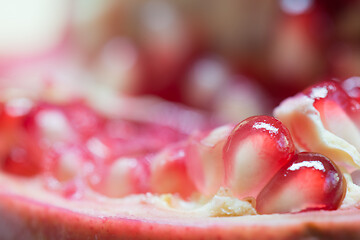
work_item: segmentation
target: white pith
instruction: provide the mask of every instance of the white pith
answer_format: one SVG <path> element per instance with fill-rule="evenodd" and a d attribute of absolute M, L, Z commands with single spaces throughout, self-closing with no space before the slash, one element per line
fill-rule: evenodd
<path fill-rule="evenodd" d="M 314 106 L 313 107 L 314 100 L 302 94 L 299 94 L 282 102 L 274 111 L 274 116 L 278 118 L 289 129 L 295 144 L 299 150 L 318 152 L 330 158 L 336 163 L 341 164 L 345 163 L 358 168 L 360 167 L 360 154 L 356 148 L 351 144 L 333 133 L 326 129 L 321 119 L 320 114 Z"/>

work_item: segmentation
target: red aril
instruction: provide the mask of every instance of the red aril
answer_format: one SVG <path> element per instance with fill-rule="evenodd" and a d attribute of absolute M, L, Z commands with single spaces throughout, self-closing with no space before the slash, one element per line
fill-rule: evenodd
<path fill-rule="evenodd" d="M 43 159 L 44 163 L 44 174 L 51 177 L 55 178 L 58 182 L 62 183 L 67 182 L 73 180 L 77 177 L 81 177 L 81 174 L 86 174 L 85 167 L 91 165 L 92 169 L 94 164 L 94 160 L 86 149 L 86 147 L 81 144 L 76 145 L 75 143 L 57 143 L 50 147 L 48 147 L 44 153 Z"/>
<path fill-rule="evenodd" d="M 325 128 L 333 133 L 339 137 L 345 140 L 354 146 L 358 149 L 360 149 L 360 133 L 356 124 L 351 117 L 342 106 L 338 103 L 332 100 L 328 99 L 320 99 L 314 103 L 315 108 L 319 111 L 321 120 Z"/>
<path fill-rule="evenodd" d="M 42 151 L 38 145 L 38 143 L 26 137 L 20 137 L 17 142 L 12 145 L 6 154 L 2 156 L 3 158 L 2 169 L 7 172 L 13 174 L 24 176 L 33 176 L 39 173 L 43 169 L 42 162 Z"/>
<path fill-rule="evenodd" d="M 101 116 L 88 106 L 86 104 L 83 100 L 77 100 L 63 107 L 63 111 L 73 129 L 83 138 L 88 138 L 100 129 L 102 129 L 105 121 L 105 118 Z"/>
<path fill-rule="evenodd" d="M 283 124 L 275 118 L 268 116 L 255 116 L 244 120 L 235 127 L 228 138 L 223 151 L 223 157 L 225 166 L 226 178 L 226 185 L 239 197 L 255 197 L 280 168 L 290 160 L 294 153 L 294 146 L 289 132 Z"/>
<path fill-rule="evenodd" d="M 313 105 L 319 112 L 322 119 L 326 118 L 331 121 L 336 122 L 336 119 L 331 119 L 337 117 L 338 112 L 344 120 L 344 116 L 348 118 L 347 122 L 356 120 L 360 111 L 360 104 L 358 96 L 356 94 L 357 87 L 356 84 L 360 84 L 360 78 L 353 78 L 351 85 L 348 80 L 341 84 L 340 82 L 332 81 L 325 81 L 310 87 L 304 90 L 303 93 L 311 99 L 313 99 Z M 332 126 L 328 126 L 330 131 L 332 131 L 333 123 Z M 332 106 L 327 108 L 327 105 Z M 331 109 L 335 107 L 335 110 Z M 339 134 L 336 131 L 335 134 Z"/>
<path fill-rule="evenodd" d="M 349 96 L 347 94 L 341 86 L 339 82 L 333 81 L 325 81 L 318 84 L 312 86 L 304 90 L 303 93 L 304 94 L 312 99 L 316 101 L 322 99 L 330 99 L 336 102 L 345 108 L 349 108 L 351 103 L 350 100 Z"/>
<path fill-rule="evenodd" d="M 195 190 L 194 184 L 189 177 L 187 172 L 186 163 L 187 153 L 186 146 L 183 142 L 178 144 L 172 145 L 165 148 L 153 157 L 151 161 L 151 175 L 150 180 L 151 188 L 151 192 L 156 193 L 164 194 L 165 193 L 174 193 L 179 195 L 184 198 L 189 197 Z"/>
<path fill-rule="evenodd" d="M 92 189 L 108 197 L 117 198 L 126 196 L 131 194 L 135 194 L 147 192 L 149 188 L 148 184 L 149 180 L 148 172 L 145 167 L 143 162 L 141 159 L 126 157 L 121 158 L 117 159 L 109 165 L 101 166 L 95 165 L 94 172 L 88 176 L 88 182 Z"/>
<path fill-rule="evenodd" d="M 109 164 L 119 158 L 126 157 L 135 158 L 153 155 L 162 150 L 165 146 L 177 141 L 185 138 L 186 135 L 183 134 L 174 129 L 159 125 L 153 124 L 122 120 L 120 119 L 108 119 L 105 123 L 105 127 L 104 131 L 98 131 L 96 134 L 84 141 L 84 147 L 90 158 L 102 164 Z"/>
<path fill-rule="evenodd" d="M 224 182 L 224 164 L 222 158 L 222 151 L 227 138 L 231 131 L 234 125 L 224 125 L 209 132 L 196 134 L 190 138 L 188 142 L 186 164 L 189 175 L 191 179 L 194 183 L 198 191 L 206 195 L 210 195 L 215 194 Z"/>
<path fill-rule="evenodd" d="M 2 162 L 2 169 L 9 173 L 25 176 L 32 176 L 38 173 L 42 170 L 42 151 L 40 147 L 39 139 L 34 136 L 30 136 L 25 130 L 23 125 L 28 118 L 33 107 L 33 103 L 31 100 L 24 98 L 14 98 L 2 103 L 1 105 L 0 126 L 0 130 L 1 134 L 0 139 L 0 158 Z"/>
<path fill-rule="evenodd" d="M 281 213 L 295 212 L 317 210 L 336 210 L 340 205 L 346 193 L 346 182 L 341 172 L 329 159 L 322 155 L 316 153 L 302 152 L 294 156 L 292 160 L 283 167 L 279 171 L 264 188 L 257 197 L 257 203 L 256 208 L 258 212 L 262 214 Z"/>

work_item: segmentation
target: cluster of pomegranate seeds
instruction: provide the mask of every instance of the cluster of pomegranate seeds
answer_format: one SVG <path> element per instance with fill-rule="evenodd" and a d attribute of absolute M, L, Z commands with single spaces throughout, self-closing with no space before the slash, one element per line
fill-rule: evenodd
<path fill-rule="evenodd" d="M 303 152 L 295 155 L 291 161 L 281 168 L 271 180 L 264 188 L 257 197 L 256 206 L 257 211 L 262 214 L 279 213 L 295 212 L 315 210 L 336 210 L 340 205 L 345 195 L 346 189 L 346 184 L 341 172 L 328 158 L 320 154 Z"/>
<path fill-rule="evenodd" d="M 6 101 L 1 105 L 0 128 L 2 134 L 0 138 L 1 145 L 0 149 L 1 169 L 8 173 L 26 177 L 30 177 L 41 174 L 54 179 L 64 185 L 64 191 L 68 192 L 69 185 L 73 189 L 76 181 L 80 178 L 94 190 L 111 197 L 121 197 L 129 194 L 146 192 L 150 190 L 149 181 L 150 160 L 154 154 L 158 152 L 170 143 L 182 141 L 187 135 L 173 128 L 154 123 L 139 122 L 115 118 L 106 117 L 97 113 L 82 100 L 75 100 L 67 103 L 57 104 L 46 102 L 36 102 L 25 98 Z"/>
<path fill-rule="evenodd" d="M 240 197 L 245 197 L 249 196 L 256 197 L 264 186 L 275 174 L 281 167 L 289 161 L 294 154 L 295 149 L 289 132 L 285 126 L 278 120 L 269 116 L 255 116 L 247 119 L 238 124 L 233 130 L 228 138 L 223 151 L 223 156 L 225 164 L 226 179 L 226 183 L 235 194 Z"/>
<path fill-rule="evenodd" d="M 327 158 L 321 154 L 304 152 L 302 153 L 295 153 L 295 149 L 289 132 L 281 122 L 272 117 L 266 116 L 255 116 L 247 119 L 238 124 L 231 133 L 224 147 L 224 152 L 223 157 L 224 159 L 226 178 L 225 184 L 239 197 L 252 197 L 256 198 L 256 210 L 261 214 L 296 212 L 314 210 L 334 210 L 339 207 L 346 193 L 346 183 L 340 170 Z"/>
<path fill-rule="evenodd" d="M 261 214 L 305 211 L 322 209 L 329 210 L 338 208 L 345 194 L 345 182 L 341 173 L 333 163 L 322 155 L 313 153 L 296 153 L 289 131 L 279 120 L 269 116 L 256 116 L 246 119 L 235 126 L 225 125 L 206 132 L 198 132 L 189 136 L 176 129 L 161 124 L 131 121 L 118 118 L 110 118 L 97 113 L 84 102 L 79 100 L 63 104 L 40 102 L 35 103 L 28 99 L 15 99 L 2 104 L 0 121 L 1 141 L 0 150 L 1 166 L 4 172 L 28 177 L 43 174 L 61 184 L 60 191 L 64 197 L 73 197 L 84 184 L 97 192 L 110 197 L 122 197 L 132 194 L 151 192 L 159 194 L 172 193 L 188 199 L 195 191 L 210 197 L 222 186 L 228 187 L 238 198 L 252 197 L 257 199 L 257 211 Z M 351 109 L 348 95 L 335 83 L 328 83 L 308 92 L 316 101 L 315 105 L 324 112 L 334 110 L 341 103 L 341 109 Z M 330 98 L 322 98 L 324 90 Z M 329 126 L 332 118 L 328 119 Z"/>

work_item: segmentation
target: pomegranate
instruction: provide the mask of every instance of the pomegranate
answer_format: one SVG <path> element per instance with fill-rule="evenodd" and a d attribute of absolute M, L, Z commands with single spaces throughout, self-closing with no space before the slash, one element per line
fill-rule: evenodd
<path fill-rule="evenodd" d="M 173 113 L 176 124 L 168 124 L 168 111 L 156 109 L 150 104 L 144 106 L 140 115 L 130 111 L 122 116 L 122 109 L 100 113 L 86 98 L 80 100 L 76 98 L 63 103 L 32 99 L 30 104 L 10 104 L 6 99 L 2 105 L 16 107 L 3 110 L 0 127 L 5 134 L 1 140 L 6 143 L 0 152 L 2 159 L 0 178 L 0 239 L 97 239 L 131 238 L 138 239 L 194 238 L 219 239 L 239 238 L 244 239 L 300 239 L 312 237 L 323 238 L 356 238 L 360 233 L 356 226 L 360 223 L 360 215 L 357 205 L 360 201 L 360 187 L 353 183 L 343 166 L 335 166 L 345 161 L 338 158 L 332 163 L 333 158 L 314 153 L 299 153 L 301 144 L 299 135 L 293 136 L 293 125 L 290 132 L 280 120 L 269 116 L 257 116 L 246 119 L 235 126 L 227 125 L 216 128 L 195 131 L 191 124 L 207 126 L 212 124 L 200 113 L 178 107 Z M 9 109 L 18 110 L 19 115 L 7 116 Z M 34 162 L 37 166 L 36 171 L 26 165 Z M 294 193 L 295 199 L 286 198 L 290 193 Z M 328 114 L 327 123 L 333 121 L 332 116 Z M 149 113 L 166 113 L 154 117 Z M 24 149 L 13 154 L 18 147 Z M 334 88 L 334 95 L 341 94 Z M 142 120 L 136 116 L 146 116 Z M 134 108 L 128 105 L 126 110 Z"/>

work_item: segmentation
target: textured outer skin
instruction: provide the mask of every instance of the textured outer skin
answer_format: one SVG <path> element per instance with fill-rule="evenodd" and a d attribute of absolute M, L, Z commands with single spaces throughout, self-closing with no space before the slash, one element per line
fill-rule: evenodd
<path fill-rule="evenodd" d="M 296 214 L 270 215 L 220 218 L 181 218 L 171 217 L 167 219 L 154 217 L 145 219 L 114 217 L 97 217 L 53 206 L 26 198 L 2 193 L 0 197 L 0 239 L 4 240 L 11 239 L 128 239 L 360 239 L 360 210 L 354 209 L 323 212 L 312 212 Z"/>

